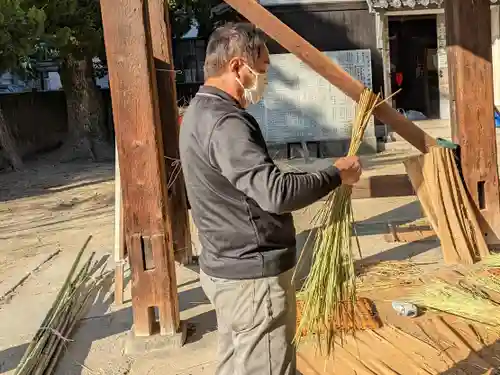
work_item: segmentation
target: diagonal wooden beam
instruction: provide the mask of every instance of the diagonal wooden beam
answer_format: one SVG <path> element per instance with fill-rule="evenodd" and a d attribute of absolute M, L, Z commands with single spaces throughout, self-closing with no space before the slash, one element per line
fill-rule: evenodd
<path fill-rule="evenodd" d="M 351 98 L 357 102 L 364 88 L 363 84 L 352 77 L 338 65 L 286 25 L 275 16 L 254 0 L 224 0 L 248 20 L 254 24 L 309 66 L 315 71 Z M 416 125 L 385 103 L 376 110 L 375 114 L 378 119 L 389 126 L 417 149 L 425 153 L 429 147 L 436 144 L 436 140 L 426 133 Z"/>

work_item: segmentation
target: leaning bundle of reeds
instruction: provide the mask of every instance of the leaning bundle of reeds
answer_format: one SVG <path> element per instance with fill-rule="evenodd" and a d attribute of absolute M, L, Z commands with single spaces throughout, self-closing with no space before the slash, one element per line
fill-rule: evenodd
<path fill-rule="evenodd" d="M 59 359 L 78 321 L 83 318 L 93 301 L 92 297 L 96 295 L 109 273 L 104 271 L 104 259 L 94 261 L 95 253 L 91 254 L 89 258 L 78 270 L 78 266 L 91 237 L 89 237 L 85 244 L 79 252 L 65 281 L 46 317 L 32 340 L 15 371 L 15 375 L 38 375 L 53 374 Z"/>
<path fill-rule="evenodd" d="M 297 330 L 296 343 L 301 337 L 301 333 L 305 331 L 315 334 L 320 350 L 330 354 L 334 346 L 336 333 L 344 334 L 343 330 L 337 327 L 355 327 L 353 322 L 356 298 L 356 288 L 354 264 L 352 253 L 352 226 L 353 222 L 351 198 L 352 187 L 343 185 L 331 193 L 315 219 L 315 223 L 318 227 L 312 248 L 313 254 L 313 260 L 310 272 L 299 295 L 302 306 L 301 317 Z M 352 137 L 348 155 L 356 155 L 362 143 L 363 137 L 374 110 L 379 103 L 380 96 L 375 94 L 366 88 L 361 96 L 357 107 L 355 120 L 352 129 Z M 296 269 L 300 269 L 307 246 L 307 242 Z"/>
<path fill-rule="evenodd" d="M 460 264 L 469 266 L 485 258 L 489 257 L 490 253 L 476 211 L 465 186 L 457 162 L 455 152 L 452 148 L 439 146 L 430 147 L 428 153 L 408 158 L 404 162 L 407 173 L 428 220 L 439 238 L 444 260 L 446 264 Z"/>

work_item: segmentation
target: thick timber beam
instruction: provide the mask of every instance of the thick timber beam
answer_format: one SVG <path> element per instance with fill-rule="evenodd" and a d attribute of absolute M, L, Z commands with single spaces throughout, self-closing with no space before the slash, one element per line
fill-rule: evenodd
<path fill-rule="evenodd" d="M 445 0 L 445 11 L 449 69 L 451 88 L 452 133 L 455 142 L 460 145 L 461 168 L 468 191 L 480 214 L 480 222 L 488 243 L 493 244 L 500 242 L 500 202 L 498 180 L 496 134 L 494 119 L 494 107 L 490 0 Z"/>
<path fill-rule="evenodd" d="M 175 335 L 179 332 L 180 326 L 174 258 L 172 229 L 168 222 L 168 198 L 161 116 L 159 108 L 157 82 L 149 24 L 148 3 L 144 0 L 101 0 L 101 4 L 117 145 L 119 155 L 121 184 L 123 195 L 123 207 L 125 239 L 132 275 L 132 305 L 135 336 L 150 336 L 156 333 L 166 336 Z M 159 323 L 156 319 L 155 307 L 158 312 Z M 167 102 L 162 106 L 172 106 Z"/>

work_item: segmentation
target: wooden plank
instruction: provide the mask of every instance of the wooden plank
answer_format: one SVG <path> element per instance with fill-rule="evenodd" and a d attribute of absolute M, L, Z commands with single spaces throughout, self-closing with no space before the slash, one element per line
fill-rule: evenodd
<path fill-rule="evenodd" d="M 494 100 L 496 108 L 500 108 L 500 63 L 496 63 L 500 61 L 500 5 L 495 5 L 491 7 L 492 19 L 492 61 L 494 61 L 493 68 L 494 92 Z"/>
<path fill-rule="evenodd" d="M 426 214 L 427 219 L 439 237 L 444 259 L 447 264 L 460 264 L 469 265 L 489 255 L 488 249 L 476 217 L 475 211 L 459 174 L 453 151 L 449 149 L 440 147 L 433 147 L 428 154 L 413 157 L 405 161 L 406 169 Z"/>
<path fill-rule="evenodd" d="M 364 88 L 363 84 L 353 78 L 324 54 L 291 29 L 257 2 L 253 0 L 224 0 L 248 20 L 256 25 L 285 48 L 295 55 L 314 70 L 347 95 L 357 102 Z M 436 141 L 421 129 L 395 110 L 389 104 L 385 103 L 374 112 L 377 118 L 389 126 L 420 151 L 427 152 L 429 146 L 435 145 Z"/>
<path fill-rule="evenodd" d="M 115 243 L 114 250 L 115 272 L 115 289 L 114 296 L 116 305 L 122 305 L 124 301 L 124 274 L 125 254 L 124 231 L 123 220 L 122 197 L 120 173 L 118 151 L 115 145 Z"/>
<path fill-rule="evenodd" d="M 353 199 L 382 198 L 383 197 L 411 196 L 415 195 L 413 187 L 407 175 L 405 174 L 400 174 L 396 175 L 390 175 L 372 176 L 363 178 L 353 187 L 352 196 Z"/>
<path fill-rule="evenodd" d="M 163 139 L 150 34 L 147 25 L 149 19 L 147 5 L 144 0 L 102 0 L 101 5 L 113 108 L 116 138 L 120 164 L 127 167 L 120 170 L 122 185 L 126 244 L 129 255 L 132 274 L 132 306 L 134 322 L 134 333 L 138 336 L 148 336 L 157 331 L 165 335 L 177 333 L 180 327 L 176 280 L 171 227 L 166 224 L 168 211 Z M 154 269 L 144 270 L 144 253 L 149 243 L 153 257 Z M 159 328 L 155 318 L 155 306 L 159 312 Z"/>
<path fill-rule="evenodd" d="M 437 235 L 430 225 L 396 225 L 392 223 L 388 223 L 388 233 L 384 237 L 387 242 L 392 243 L 398 242 L 407 243 L 426 240 L 431 240 Z"/>
<path fill-rule="evenodd" d="M 179 145 L 178 141 L 179 135 L 179 128 L 177 100 L 175 81 L 175 70 L 173 62 L 171 36 L 168 13 L 164 0 L 148 0 L 149 14 L 149 20 L 154 61 L 155 63 L 158 92 L 158 99 L 160 104 L 160 115 L 162 130 L 168 189 L 168 200 L 169 214 L 167 218 L 167 225 L 171 226 L 176 260 L 182 264 L 188 264 L 192 256 L 192 250 L 190 234 L 189 216 L 185 191 L 184 180 L 180 166 Z M 175 221 L 169 221 L 170 217 L 175 217 Z"/>
<path fill-rule="evenodd" d="M 500 243 L 500 201 L 498 181 L 496 138 L 494 120 L 493 74 L 492 63 L 491 22 L 490 0 L 446 0 L 445 5 L 449 69 L 452 98 L 452 128 L 455 142 L 461 145 L 461 167 L 468 191 L 481 215 L 481 226 L 489 244 Z"/>
<path fill-rule="evenodd" d="M 350 1 L 324 2 L 309 2 L 289 1 L 288 5 L 286 0 L 281 4 L 265 6 L 272 12 L 287 13 L 295 13 L 299 11 L 306 12 L 335 12 L 356 11 L 360 10 L 365 11 L 369 10 L 368 6 L 366 2 Z"/>

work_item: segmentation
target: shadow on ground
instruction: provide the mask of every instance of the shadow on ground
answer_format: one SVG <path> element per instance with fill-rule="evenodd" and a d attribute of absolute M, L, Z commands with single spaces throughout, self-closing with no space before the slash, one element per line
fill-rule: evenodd
<path fill-rule="evenodd" d="M 441 373 L 440 375 L 453 375 L 457 374 L 478 375 L 482 375 L 486 374 L 493 375 L 500 375 L 500 360 L 499 356 L 500 352 L 500 340 L 497 340 L 496 342 L 478 351 L 472 350 L 469 356 L 461 361 L 456 363 L 449 369 Z"/>
<path fill-rule="evenodd" d="M 79 188 L 113 180 L 114 178 L 114 162 L 102 163 L 81 162 L 77 161 L 69 163 L 53 162 L 49 162 L 46 160 L 41 160 L 28 163 L 22 171 L 10 172 L 1 172 L 1 177 L 2 183 L 0 187 L 0 202 L 6 202 L 12 200 L 60 192 L 72 189 Z"/>
<path fill-rule="evenodd" d="M 205 335 L 217 330 L 217 320 L 215 312 L 210 305 L 210 302 L 203 291 L 201 287 L 197 287 L 179 293 L 179 306 L 181 311 L 185 311 L 192 308 L 196 308 L 201 305 L 206 305 L 210 310 L 194 315 L 187 320 L 188 326 L 188 335 L 186 344 L 194 343 L 202 339 Z"/>
<path fill-rule="evenodd" d="M 131 324 L 131 313 L 126 309 L 107 314 L 107 312 L 112 302 L 113 295 L 110 291 L 113 284 L 113 278 L 111 275 L 96 292 L 95 297 L 95 301 L 88 316 L 80 321 L 79 325 L 67 347 L 67 352 L 61 360 L 58 368 L 58 372 L 61 367 L 66 367 L 68 362 L 72 363 L 71 367 L 75 367 L 79 371 L 71 371 L 64 369 L 64 374 L 80 374 L 83 369 L 82 364 L 84 363 L 93 342 L 125 331 L 129 329 Z M 24 344 L 0 352 L 0 370 L 7 371 L 14 369 L 19 363 L 29 344 Z"/>
<path fill-rule="evenodd" d="M 107 357 L 110 353 L 117 353 L 121 360 L 117 360 L 117 364 L 123 361 L 122 352 L 124 341 L 119 339 L 124 337 L 131 330 L 133 320 L 131 307 L 127 307 L 120 310 L 109 312 L 114 299 L 111 289 L 113 282 L 112 277 L 96 295 L 95 303 L 87 317 L 81 321 L 70 342 L 67 347 L 67 351 L 61 359 L 57 369 L 57 374 L 66 375 L 79 375 L 89 373 L 84 364 L 91 351 L 105 351 Z M 211 310 L 195 315 L 188 319 L 188 335 L 187 344 L 194 343 L 202 339 L 207 333 L 214 332 L 217 328 L 215 312 Z M 0 374 L 15 369 L 27 349 L 28 343 L 0 351 Z M 179 293 L 179 306 L 181 311 L 187 310 L 197 306 L 210 304 L 200 286 Z M 101 344 L 99 340 L 107 340 Z M 126 277 L 126 283 L 131 281 Z M 112 347 L 120 344 L 118 348 Z M 113 336 L 114 340 L 108 340 Z M 113 360 L 112 355 L 109 360 Z"/>
<path fill-rule="evenodd" d="M 396 247 L 370 256 L 364 256 L 360 259 L 356 260 L 356 267 L 363 266 L 368 266 L 386 261 L 398 261 L 407 260 L 432 250 L 439 246 L 439 242 L 437 237 L 423 239 L 422 240 L 409 243 L 403 243 Z M 297 290 L 300 290 L 311 268 L 313 251 L 313 242 L 317 229 L 302 231 L 297 237 L 297 257 L 299 260 L 296 271 L 295 283 Z M 357 251 L 355 247 L 353 251 Z M 362 253 L 362 246 L 360 250 Z"/>
<path fill-rule="evenodd" d="M 391 210 L 362 221 L 355 222 L 355 226 L 358 236 L 375 235 L 388 233 L 388 225 L 389 223 L 401 225 L 411 223 L 422 218 L 422 209 L 419 201 L 416 200 L 412 202 Z"/>

